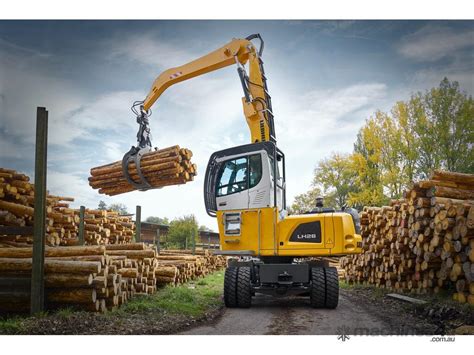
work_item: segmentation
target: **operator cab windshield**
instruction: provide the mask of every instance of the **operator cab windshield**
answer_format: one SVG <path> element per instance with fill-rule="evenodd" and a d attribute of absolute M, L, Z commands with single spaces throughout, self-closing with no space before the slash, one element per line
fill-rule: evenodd
<path fill-rule="evenodd" d="M 261 154 L 255 154 L 249 156 L 237 158 L 226 162 L 223 166 L 218 181 L 217 197 L 224 196 L 240 192 L 247 189 L 255 186 L 260 182 L 262 175 L 262 171 Z"/>

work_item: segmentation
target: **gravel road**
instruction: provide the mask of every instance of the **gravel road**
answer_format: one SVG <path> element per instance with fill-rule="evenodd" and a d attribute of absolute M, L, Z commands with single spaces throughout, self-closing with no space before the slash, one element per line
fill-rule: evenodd
<path fill-rule="evenodd" d="M 252 307 L 248 309 L 225 309 L 224 314 L 211 324 L 199 326 L 181 333 L 191 335 L 239 335 L 288 334 L 306 334 L 329 335 L 339 334 L 343 331 L 348 335 L 362 328 L 379 331 L 383 331 L 391 326 L 380 318 L 375 316 L 353 301 L 341 290 L 339 304 L 336 310 L 320 309 L 314 309 L 310 307 L 308 298 L 302 297 L 295 297 L 273 298 L 269 296 L 257 294 L 252 300 Z"/>

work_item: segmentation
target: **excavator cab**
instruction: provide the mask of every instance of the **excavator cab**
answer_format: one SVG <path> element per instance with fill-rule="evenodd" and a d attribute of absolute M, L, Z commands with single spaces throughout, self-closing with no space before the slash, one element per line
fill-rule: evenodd
<path fill-rule="evenodd" d="M 286 208 L 285 177 L 285 159 L 284 155 L 273 142 L 260 142 L 231 148 L 216 152 L 211 155 L 206 171 L 204 187 L 204 196 L 207 214 L 215 218 L 218 211 L 223 211 L 255 209 L 272 207 L 283 213 Z"/>

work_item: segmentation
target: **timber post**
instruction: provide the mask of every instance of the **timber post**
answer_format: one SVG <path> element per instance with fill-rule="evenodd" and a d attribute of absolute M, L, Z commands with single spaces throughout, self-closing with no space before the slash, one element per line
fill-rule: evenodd
<path fill-rule="evenodd" d="M 160 242 L 160 232 L 159 227 L 156 232 L 156 243 L 158 255 L 160 252 L 161 247 Z"/>
<path fill-rule="evenodd" d="M 135 242 L 137 243 L 141 242 L 141 206 L 137 205 L 136 208 L 136 225 Z"/>
<path fill-rule="evenodd" d="M 44 275 L 45 241 L 46 203 L 47 155 L 48 115 L 48 111 L 42 107 L 37 107 L 36 141 L 35 156 L 35 185 L 34 204 L 34 222 L 33 245 L 31 285 L 31 315 L 44 311 Z"/>
<path fill-rule="evenodd" d="M 85 244 L 84 229 L 85 225 L 84 227 L 85 210 L 85 206 L 80 206 L 80 213 L 79 232 L 79 245 L 83 245 Z"/>

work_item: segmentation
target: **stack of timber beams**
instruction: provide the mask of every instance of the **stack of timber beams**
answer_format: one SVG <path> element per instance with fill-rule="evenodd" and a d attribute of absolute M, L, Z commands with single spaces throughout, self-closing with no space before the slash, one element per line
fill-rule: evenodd
<path fill-rule="evenodd" d="M 342 258 L 341 265 L 346 271 L 346 280 L 350 283 L 370 284 L 396 291 L 412 292 L 416 293 L 439 292 L 442 288 L 451 291 L 453 299 L 462 303 L 474 304 L 474 175 L 439 170 L 434 172 L 430 180 L 420 181 L 414 184 L 410 190 L 406 191 L 402 199 L 392 200 L 389 206 L 377 207 L 365 207 L 360 214 L 361 218 L 363 245 L 363 253 Z"/>
<path fill-rule="evenodd" d="M 141 171 L 144 177 L 152 188 L 160 188 L 166 186 L 183 184 L 187 182 L 192 181 L 197 173 L 197 168 L 195 164 L 191 163 L 192 152 L 188 149 L 179 147 L 178 145 L 162 149 L 143 154 L 140 163 Z M 94 189 L 98 189 L 99 194 L 104 194 L 112 196 L 136 190 L 137 189 L 128 182 L 123 174 L 121 160 L 110 164 L 93 168 L 90 170 L 89 185 Z M 140 179 L 136 168 L 135 163 L 130 162 L 128 166 L 128 171 L 132 179 L 138 183 Z"/>

